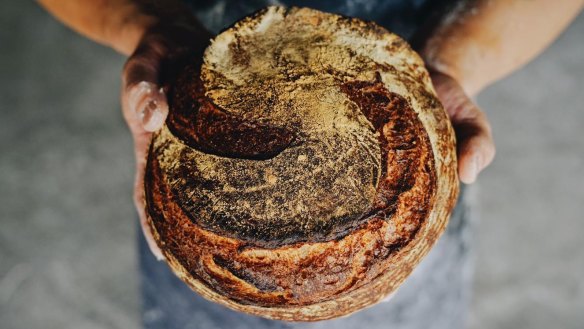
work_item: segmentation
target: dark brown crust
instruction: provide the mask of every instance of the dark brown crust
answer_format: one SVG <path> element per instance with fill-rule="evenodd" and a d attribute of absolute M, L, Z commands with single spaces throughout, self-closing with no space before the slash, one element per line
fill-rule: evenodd
<path fill-rule="evenodd" d="M 215 220 L 221 216 L 198 213 L 194 206 L 206 194 L 193 187 L 202 186 L 209 190 L 226 188 L 222 186 L 205 186 L 190 170 L 196 166 L 179 166 L 196 158 L 196 154 L 211 154 L 218 157 L 251 161 L 271 161 L 290 149 L 303 150 L 308 137 L 294 113 L 294 107 L 286 107 L 291 120 L 278 122 L 237 115 L 228 107 L 218 105 L 206 94 L 193 65 L 186 71 L 171 100 L 171 114 L 163 131 L 156 133 L 148 155 L 145 182 L 146 209 L 154 237 L 174 271 L 195 290 L 205 297 L 238 310 L 277 319 L 313 321 L 348 314 L 377 301 L 389 292 L 394 291 L 426 253 L 442 231 L 458 194 L 452 129 L 429 84 L 427 73 L 421 68 L 419 58 L 413 58 L 407 69 L 379 63 L 374 79 L 359 79 L 330 68 L 317 74 L 332 76 L 336 87 L 367 120 L 378 139 L 378 159 L 354 157 L 348 164 L 371 162 L 369 169 L 380 174 L 369 174 L 363 184 L 371 184 L 377 188 L 363 208 L 340 219 L 314 217 L 314 221 L 328 226 L 310 224 L 295 231 L 277 225 L 279 221 L 267 222 L 242 215 L 234 222 Z M 338 18 L 338 25 L 383 37 L 389 34 L 384 30 L 362 21 Z M 381 75 L 388 73 L 407 88 L 407 95 L 389 91 Z M 311 25 L 336 16 L 305 9 L 290 12 L 304 14 Z M 241 61 L 232 60 L 235 65 L 246 67 L 254 60 L 233 43 L 229 45 L 232 53 L 242 52 Z M 388 52 L 411 52 L 405 43 L 392 35 L 395 40 Z M 279 104 L 278 98 L 257 99 L 264 108 L 269 103 Z M 306 161 L 317 161 L 319 149 L 309 149 L 314 158 Z M 185 192 L 193 196 L 189 204 L 183 203 Z M 187 154 L 181 150 L 185 146 L 200 153 Z M 283 78 L 294 82 L 299 77 L 292 74 Z M 330 166 L 335 163 L 328 161 L 312 165 Z M 322 181 L 322 189 L 327 189 L 326 176 Z M 270 93 L 258 90 L 256 97 Z M 252 24 L 245 20 L 240 24 Z"/>
<path fill-rule="evenodd" d="M 420 205 L 429 206 L 428 201 L 435 188 L 435 176 L 433 158 L 427 134 L 417 116 L 404 98 L 397 94 L 389 92 L 379 79 L 373 82 L 363 81 L 357 81 L 345 82 L 340 88 L 356 103 L 379 134 L 379 140 L 381 148 L 382 178 L 377 190 L 377 195 L 372 211 L 377 217 L 388 218 L 394 213 L 399 196 L 413 187 L 419 172 L 425 171 L 428 175 L 426 184 L 431 188 L 420 195 L 418 201 Z M 416 222 L 415 226 L 419 227 L 426 211 Z M 420 163 L 420 159 L 425 158 L 429 159 L 427 163 Z M 409 236 L 404 242 L 409 241 Z"/>
<path fill-rule="evenodd" d="M 273 248 L 299 242 L 319 242 L 342 238 L 358 226 L 374 217 L 389 219 L 395 211 L 399 195 L 413 187 L 417 171 L 426 170 L 430 173 L 428 186 L 435 187 L 433 164 L 428 163 L 426 168 L 420 168 L 418 161 L 422 153 L 428 154 L 431 161 L 431 147 L 422 125 L 405 99 L 397 94 L 389 92 L 379 81 L 349 81 L 338 86 L 358 107 L 371 123 L 379 138 L 381 153 L 381 176 L 376 195 L 371 208 L 361 215 L 330 220 L 319 226 L 301 226 L 296 229 L 285 228 L 273 225 L 264 230 L 260 219 L 250 217 L 248 213 L 243 212 L 234 217 L 225 217 L 220 213 L 212 213 L 204 217 L 198 216 L 181 207 L 193 223 L 218 234 L 239 239 L 247 244 Z M 262 160 L 270 159 L 288 147 L 303 147 L 304 136 L 296 137 L 297 132 L 285 127 L 275 127 L 267 123 L 246 121 L 230 114 L 217 106 L 207 97 L 194 65 L 188 65 L 179 77 L 170 98 L 171 112 L 167 120 L 167 126 L 174 136 L 190 147 L 206 153 L 235 158 Z M 202 184 L 190 178 L 189 172 L 181 175 L 190 187 Z M 421 204 L 427 204 L 427 200 L 433 192 L 433 187 L 419 197 Z M 194 193 L 193 202 L 203 202 L 204 196 Z M 388 177 L 388 155 L 393 158 L 389 160 L 391 171 Z M 242 226 L 235 223 L 247 222 L 256 224 Z M 419 227 L 422 219 L 416 219 L 415 228 Z M 401 239 L 405 244 L 409 237 Z"/>
<path fill-rule="evenodd" d="M 170 107 L 174 110 L 169 113 L 166 123 L 172 133 L 190 147 L 206 153 L 226 157 L 262 160 L 269 159 L 291 145 L 295 137 L 294 133 L 285 127 L 277 127 L 268 123 L 256 122 L 237 117 L 218 107 L 207 97 L 198 73 L 194 66 L 198 64 L 186 66 L 175 85 L 170 102 Z"/>
<path fill-rule="evenodd" d="M 165 153 L 161 150 L 151 149 L 146 178 L 147 204 L 156 229 L 168 249 L 191 274 L 223 294 L 241 302 L 263 305 L 302 305 L 333 298 L 338 295 L 353 290 L 380 274 L 384 267 L 383 263 L 396 251 L 408 243 L 421 226 L 427 214 L 435 188 L 434 162 L 428 137 L 416 115 L 403 97 L 387 91 L 380 82 L 352 81 L 343 84 L 340 88 L 363 112 L 378 132 L 382 151 L 383 175 L 373 207 L 365 218 L 358 219 L 361 224 L 356 230 L 335 237 L 324 250 L 301 261 L 293 262 L 290 258 L 266 260 L 248 258 L 240 252 L 254 243 L 239 236 L 228 227 L 222 227 L 222 231 L 206 232 L 205 224 L 185 212 L 172 193 L 158 164 L 157 157 Z M 360 241 L 353 237 L 349 249 L 336 247 L 337 241 L 342 241 L 347 234 L 360 235 L 354 231 L 379 232 L 379 237 L 368 246 L 360 265 L 356 269 L 354 264 L 359 262 L 354 252 Z M 396 227 L 392 236 L 383 238 L 381 231 L 387 224 Z M 409 216 L 393 216 L 405 203 L 409 209 Z M 249 293 L 242 289 L 240 279 L 257 292 Z M 177 116 L 176 111 L 169 121 L 190 122 Z M 279 249 L 298 248 L 303 245 L 297 243 Z M 411 191 L 408 196 L 398 200 L 406 191 Z M 178 136 L 183 136 L 191 132 L 179 131 Z M 201 99 L 202 95 L 194 95 L 192 99 Z M 221 234 L 224 238 L 220 239 L 214 234 Z"/>

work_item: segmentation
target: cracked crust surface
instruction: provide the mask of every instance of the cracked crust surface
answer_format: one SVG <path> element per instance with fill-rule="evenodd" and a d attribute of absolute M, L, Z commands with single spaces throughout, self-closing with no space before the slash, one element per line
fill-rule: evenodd
<path fill-rule="evenodd" d="M 153 137 L 148 158 L 145 180 L 146 208 L 152 233 L 174 272 L 204 297 L 238 310 L 270 318 L 294 321 L 313 321 L 346 315 L 376 302 L 395 290 L 428 251 L 443 230 L 458 193 L 453 130 L 436 96 L 421 60 L 403 40 L 374 24 L 304 8 L 270 7 L 239 22 L 216 37 L 205 52 L 202 67 L 192 63 L 180 74 L 170 99 L 171 112 L 164 128 Z"/>

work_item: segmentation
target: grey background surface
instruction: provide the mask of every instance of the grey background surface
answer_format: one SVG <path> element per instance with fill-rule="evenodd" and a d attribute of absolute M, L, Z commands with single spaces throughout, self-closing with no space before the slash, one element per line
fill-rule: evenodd
<path fill-rule="evenodd" d="M 31 2 L 23 1 L 3 6 L 0 16 L 0 198 L 0 328 L 138 328 L 139 306 L 135 242 L 135 215 L 131 200 L 133 165 L 131 140 L 120 113 L 119 103 L 120 73 L 124 58 L 69 31 Z M 498 151 L 496 161 L 481 177 L 477 187 L 481 220 L 476 234 L 477 260 L 474 297 L 469 322 L 470 329 L 497 328 L 584 328 L 584 29 L 584 16 L 580 15 L 568 30 L 541 56 L 519 72 L 487 89 L 477 100 L 492 120 Z"/>

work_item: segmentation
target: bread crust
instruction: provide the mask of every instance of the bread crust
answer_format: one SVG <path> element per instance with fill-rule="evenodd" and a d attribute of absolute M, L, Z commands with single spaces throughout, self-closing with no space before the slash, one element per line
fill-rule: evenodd
<path fill-rule="evenodd" d="M 148 156 L 145 180 L 145 203 L 150 230 L 174 272 L 201 296 L 230 308 L 268 318 L 292 321 L 314 321 L 344 316 L 375 303 L 396 290 L 429 250 L 444 229 L 458 193 L 454 134 L 421 60 L 404 41 L 375 24 L 303 8 L 270 7 L 240 21 L 216 37 L 205 53 L 203 66 L 189 65 L 178 80 L 170 101 L 171 113 L 164 128 L 154 135 Z"/>

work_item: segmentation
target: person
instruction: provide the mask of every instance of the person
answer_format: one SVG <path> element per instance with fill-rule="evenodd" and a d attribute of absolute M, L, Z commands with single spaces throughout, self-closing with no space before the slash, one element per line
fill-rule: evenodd
<path fill-rule="evenodd" d="M 486 116 L 473 101 L 473 97 L 489 85 L 521 67 L 543 51 L 567 26 L 584 7 L 584 0 L 466 0 L 460 1 L 432 0 L 355 0 L 295 1 L 257 0 L 244 2 L 224 0 L 183 2 L 172 0 L 162 2 L 133 0 L 39 0 L 40 4 L 64 23 L 80 33 L 129 57 L 123 69 L 122 105 L 123 113 L 134 138 L 136 162 L 135 192 L 141 188 L 147 148 L 152 133 L 162 126 L 169 110 L 166 97 L 165 78 L 175 67 L 179 58 L 189 53 L 203 51 L 213 35 L 242 17 L 268 5 L 304 6 L 374 21 L 409 40 L 425 61 L 437 93 L 449 116 L 457 135 L 458 173 L 462 183 L 473 183 L 480 172 L 490 164 L 496 152 L 490 126 Z M 368 308 L 346 318 L 310 323 L 286 323 L 243 314 L 204 300 L 175 277 L 161 260 L 163 256 L 146 228 L 139 242 L 143 301 L 142 325 L 146 328 L 393 328 L 460 328 L 464 326 L 464 315 L 469 300 L 472 246 L 470 231 L 472 220 L 464 185 L 462 192 L 445 233 L 430 253 L 390 301 Z M 143 229 L 146 225 L 142 199 L 135 193 L 135 202 Z"/>

